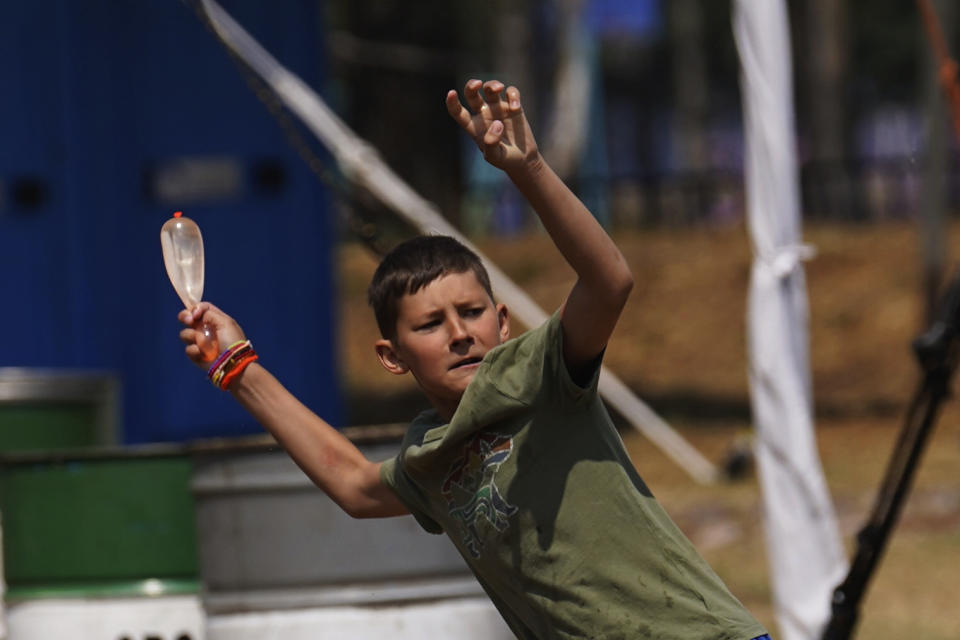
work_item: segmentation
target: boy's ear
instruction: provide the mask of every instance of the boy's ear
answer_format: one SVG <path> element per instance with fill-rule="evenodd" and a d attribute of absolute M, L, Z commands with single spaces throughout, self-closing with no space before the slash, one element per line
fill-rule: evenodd
<path fill-rule="evenodd" d="M 407 373 L 409 369 L 397 352 L 390 340 L 384 339 L 380 339 L 375 342 L 375 349 L 379 360 L 381 364 L 387 371 L 396 375 L 401 375 Z"/>
<path fill-rule="evenodd" d="M 508 308 L 502 302 L 496 305 L 498 317 L 500 338 L 501 343 L 508 341 L 510 334 L 510 321 Z"/>

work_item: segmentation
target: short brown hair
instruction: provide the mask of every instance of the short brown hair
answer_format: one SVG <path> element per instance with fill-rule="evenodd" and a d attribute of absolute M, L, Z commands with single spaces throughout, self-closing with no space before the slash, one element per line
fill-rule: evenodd
<path fill-rule="evenodd" d="M 374 312 L 381 336 L 392 340 L 396 335 L 397 303 L 403 296 L 413 294 L 440 277 L 448 274 L 472 271 L 487 293 L 493 298 L 489 277 L 479 257 L 474 252 L 452 237 L 436 235 L 416 236 L 398 245 L 383 258 L 376 270 L 368 288 L 368 301 Z"/>

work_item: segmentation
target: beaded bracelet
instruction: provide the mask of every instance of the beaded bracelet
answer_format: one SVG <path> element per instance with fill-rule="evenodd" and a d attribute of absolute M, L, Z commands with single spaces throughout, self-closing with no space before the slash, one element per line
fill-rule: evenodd
<path fill-rule="evenodd" d="M 242 373 L 247 366 L 253 362 L 258 360 L 258 355 L 251 350 L 237 361 L 233 368 L 226 372 L 220 384 L 220 389 L 224 391 L 228 389 L 231 382 Z"/>
<path fill-rule="evenodd" d="M 207 376 L 212 379 L 214 372 L 231 356 L 241 347 L 249 344 L 249 340 L 239 340 L 231 345 L 221 353 L 208 369 Z"/>
<path fill-rule="evenodd" d="M 212 383 L 219 388 L 224 389 L 223 381 L 225 376 L 234 369 L 247 354 L 253 350 L 248 344 L 242 344 L 237 348 L 233 349 L 214 370 L 209 376 Z"/>
<path fill-rule="evenodd" d="M 236 367 L 246 355 L 252 352 L 252 346 L 248 340 L 239 341 L 228 347 L 213 364 L 208 372 L 208 376 L 213 384 L 220 389 L 225 389 L 224 383 L 224 379 L 229 372 L 233 371 Z"/>
<path fill-rule="evenodd" d="M 222 390 L 226 390 L 231 382 L 251 363 L 257 360 L 258 356 L 253 349 L 249 340 L 242 340 L 231 345 L 214 361 L 207 373 L 208 377 L 215 386 Z"/>

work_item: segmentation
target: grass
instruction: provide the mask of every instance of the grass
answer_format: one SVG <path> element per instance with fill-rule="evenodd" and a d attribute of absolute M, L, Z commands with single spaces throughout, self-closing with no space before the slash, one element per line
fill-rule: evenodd
<path fill-rule="evenodd" d="M 810 353 L 819 452 L 848 552 L 852 553 L 854 536 L 869 514 L 919 376 L 909 343 L 924 328 L 918 232 L 908 223 L 891 222 L 877 225 L 807 225 L 805 240 L 817 248 L 817 256 L 805 265 L 810 306 Z M 637 286 L 608 349 L 605 363 L 711 461 L 720 464 L 751 434 L 744 311 L 752 256 L 744 227 L 726 227 L 619 233 L 615 237 L 635 272 Z M 864 600 L 857 637 L 878 640 L 946 640 L 960 637 L 960 618 L 951 599 L 960 584 L 960 482 L 956 471 L 960 456 L 960 409 L 949 400 L 937 422 L 903 514 Z M 776 633 L 769 589 L 758 481 L 752 474 L 740 480 L 703 488 L 629 426 L 622 435 L 636 465 L 659 499 L 733 591 L 761 621 Z M 371 345 L 376 328 L 362 297 L 377 260 L 357 244 L 340 247 L 341 339 L 345 389 L 351 425 L 402 421 L 424 405 L 411 379 L 390 376 L 376 364 Z M 515 239 L 480 242 L 480 248 L 549 311 L 560 305 L 574 278 L 545 236 L 536 234 Z M 947 246 L 958 246 L 960 225 L 949 228 Z"/>

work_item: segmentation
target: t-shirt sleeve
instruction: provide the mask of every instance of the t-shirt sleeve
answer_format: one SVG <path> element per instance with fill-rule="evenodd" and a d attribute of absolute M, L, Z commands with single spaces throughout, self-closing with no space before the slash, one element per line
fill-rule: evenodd
<path fill-rule="evenodd" d="M 401 461 L 402 452 L 395 457 L 382 462 L 380 469 L 380 477 L 382 482 L 394 492 L 407 508 L 421 527 L 429 533 L 438 534 L 444 533 L 443 527 L 427 514 L 425 507 L 425 501 L 421 492 L 403 471 Z"/>
<path fill-rule="evenodd" d="M 549 385 L 548 395 L 556 400 L 576 404 L 589 401 L 596 395 L 602 360 L 602 354 L 581 371 L 581 384 L 577 384 L 570 375 L 563 357 L 563 333 L 559 309 L 542 325 L 500 348 L 492 359 L 486 380 L 502 394 L 525 404 L 533 404 L 544 390 L 543 385 Z"/>
<path fill-rule="evenodd" d="M 598 389 L 599 379 L 604 353 L 600 353 L 589 363 L 580 367 L 578 373 L 579 383 L 573 379 L 565 362 L 563 354 L 563 329 L 561 321 L 561 312 L 557 311 L 547 324 L 548 330 L 548 351 L 545 359 L 549 366 L 553 367 L 555 376 L 566 395 L 576 401 L 580 401 L 596 394 Z"/>

